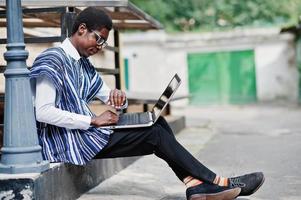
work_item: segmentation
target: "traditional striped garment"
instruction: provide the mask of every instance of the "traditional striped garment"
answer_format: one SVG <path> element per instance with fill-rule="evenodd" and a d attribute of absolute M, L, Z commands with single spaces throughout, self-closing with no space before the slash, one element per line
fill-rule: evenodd
<path fill-rule="evenodd" d="M 82 58 L 78 61 L 67 55 L 62 48 L 57 47 L 55 48 L 51 48 L 45 51 L 37 57 L 31 69 L 30 78 L 36 78 L 42 76 L 46 76 L 53 82 L 59 100 L 56 100 L 56 107 L 62 110 L 85 115 L 93 116 L 93 114 L 88 107 L 88 102 L 92 100 L 102 86 L 103 82 L 99 75 L 87 58 Z M 73 129 L 69 129 L 52 125 L 37 122 L 40 146 L 42 146 L 42 153 L 45 160 L 49 160 L 51 162 L 63 162 L 72 163 L 78 165 L 84 165 L 96 155 L 107 143 L 109 139 L 110 130 L 102 129 L 91 127 L 87 130 Z"/>

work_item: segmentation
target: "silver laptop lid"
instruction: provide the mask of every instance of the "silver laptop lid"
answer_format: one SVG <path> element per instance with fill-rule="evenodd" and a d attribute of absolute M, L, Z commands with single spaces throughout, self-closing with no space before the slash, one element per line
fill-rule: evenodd
<path fill-rule="evenodd" d="M 175 92 L 179 86 L 181 82 L 181 80 L 180 78 L 176 73 L 170 82 L 167 87 L 162 94 L 157 102 L 152 109 L 153 118 L 155 123 L 157 119 L 158 119 L 161 114 L 161 113 L 168 104 L 170 101 Z"/>

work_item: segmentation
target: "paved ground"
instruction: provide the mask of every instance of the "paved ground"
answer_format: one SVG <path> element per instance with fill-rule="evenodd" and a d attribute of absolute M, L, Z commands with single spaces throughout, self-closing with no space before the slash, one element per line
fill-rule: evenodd
<path fill-rule="evenodd" d="M 299 154 L 301 151 L 301 107 L 296 106 L 278 105 L 266 105 L 232 106 L 190 107 L 174 109 L 173 115 L 186 115 L 187 119 L 187 128 L 180 133 L 177 137 L 179 141 L 207 166 L 217 173 L 226 176 L 231 176 L 259 170 L 263 171 L 266 176 L 266 181 L 262 188 L 256 193 L 250 197 L 238 199 L 243 200 L 301 200 L 301 160 Z M 146 156 L 137 161 L 118 174 L 103 182 L 97 187 L 93 189 L 81 197 L 80 200 L 122 200 L 126 199 L 133 200 L 181 200 L 185 199 L 185 188 L 165 163 L 153 156 Z"/>

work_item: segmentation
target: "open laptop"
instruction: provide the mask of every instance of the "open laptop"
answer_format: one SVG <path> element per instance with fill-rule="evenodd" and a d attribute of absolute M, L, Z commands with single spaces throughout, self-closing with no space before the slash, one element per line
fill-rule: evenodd
<path fill-rule="evenodd" d="M 162 94 L 154 106 L 151 111 L 136 113 L 123 113 L 119 115 L 119 121 L 115 124 L 99 127 L 102 128 L 116 129 L 127 128 L 132 128 L 145 127 L 153 125 L 158 119 L 161 114 L 170 101 L 173 96 L 181 83 L 181 80 L 177 74 L 175 74 Z"/>

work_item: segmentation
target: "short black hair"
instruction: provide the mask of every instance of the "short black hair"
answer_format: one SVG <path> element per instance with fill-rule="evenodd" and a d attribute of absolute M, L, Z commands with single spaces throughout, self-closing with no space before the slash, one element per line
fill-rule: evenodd
<path fill-rule="evenodd" d="M 105 28 L 109 30 L 109 32 L 112 28 L 112 20 L 103 10 L 93 7 L 88 7 L 81 11 L 76 18 L 72 28 L 72 35 L 76 33 L 80 24 L 85 23 L 87 28 L 89 31 L 96 30 L 100 28 Z"/>

